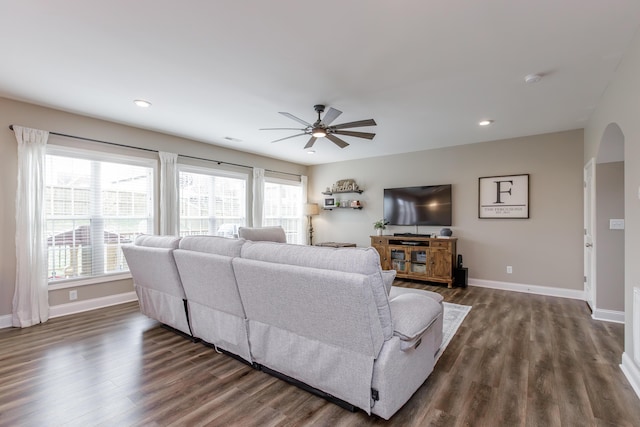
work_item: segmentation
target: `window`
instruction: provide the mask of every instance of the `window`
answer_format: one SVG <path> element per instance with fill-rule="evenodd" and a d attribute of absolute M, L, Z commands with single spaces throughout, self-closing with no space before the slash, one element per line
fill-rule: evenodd
<path fill-rule="evenodd" d="M 180 221 L 179 232 L 181 236 L 192 235 L 216 235 L 226 237 L 232 237 L 237 234 L 238 227 L 246 225 L 247 209 L 247 175 L 227 173 L 220 171 L 181 166 L 179 174 L 179 191 Z"/>
<path fill-rule="evenodd" d="M 301 183 L 267 178 L 265 184 L 263 216 L 263 226 L 274 226 L 281 225 L 284 229 L 286 233 L 288 243 L 305 244 L 305 236 L 302 230 L 303 225 L 302 218 L 302 213 L 303 203 L 302 199 L 303 193 Z"/>
<path fill-rule="evenodd" d="M 47 237 L 49 282 L 67 279 L 93 277 L 129 271 L 119 246 L 133 241 L 138 234 L 153 233 L 154 216 L 153 201 L 153 184 L 155 161 L 95 153 L 50 146 L 47 150 L 45 186 L 45 232 Z"/>

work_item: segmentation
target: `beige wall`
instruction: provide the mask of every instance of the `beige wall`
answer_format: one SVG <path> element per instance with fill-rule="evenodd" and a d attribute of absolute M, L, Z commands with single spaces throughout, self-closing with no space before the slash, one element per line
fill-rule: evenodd
<path fill-rule="evenodd" d="M 101 283 L 61 289 L 53 290 L 49 292 L 49 303 L 51 307 L 67 303 L 69 303 L 69 292 L 72 290 L 76 290 L 78 295 L 78 301 L 88 300 L 96 298 L 100 298 L 133 291 L 133 287 L 131 279 L 125 279 L 121 280 L 117 280 L 106 283 Z"/>
<path fill-rule="evenodd" d="M 171 152 L 210 159 L 297 174 L 306 174 L 308 168 L 304 166 L 214 146 L 194 141 L 59 111 L 11 100 L 0 98 L 0 199 L 2 204 L 0 210 L 0 316 L 10 314 L 15 282 L 15 201 L 17 166 L 17 148 L 14 134 L 9 129 L 9 125 L 13 124 L 144 148 Z M 78 288 L 78 301 L 132 291 L 131 280 L 124 282 L 112 282 Z M 109 152 L 123 152 L 121 148 L 51 136 L 50 141 L 68 145 L 89 147 Z M 55 305 L 68 302 L 68 290 L 50 291 L 50 304 Z M 142 156 L 155 156 L 136 150 L 128 150 Z"/>
<path fill-rule="evenodd" d="M 457 252 L 462 253 L 471 278 L 577 290 L 583 289 L 582 254 L 582 182 L 583 130 L 571 131 L 475 144 L 399 155 L 330 164 L 310 167 L 309 200 L 321 202 L 323 190 L 339 179 L 352 178 L 366 191 L 358 198 L 364 202 L 364 209 L 324 211 L 314 219 L 315 241 L 338 241 L 369 245 L 369 237 L 374 231 L 372 224 L 383 216 L 382 197 L 384 188 L 419 185 L 453 184 L 453 233 L 459 239 Z M 530 173 L 530 219 L 514 220 L 478 219 L 478 177 Z M 387 232 L 416 232 L 416 227 L 392 227 Z M 420 227 L 417 232 L 430 233 L 439 231 L 439 227 Z M 513 266 L 513 274 L 506 274 L 507 265 Z"/>
<path fill-rule="evenodd" d="M 624 162 L 610 162 L 596 165 L 596 246 L 597 250 L 596 265 L 596 297 L 595 306 L 599 309 L 624 311 L 624 230 L 610 229 L 610 219 L 624 219 Z"/>
<path fill-rule="evenodd" d="M 608 125 L 614 123 L 619 126 L 624 136 L 624 167 L 625 231 L 625 352 L 629 357 L 629 363 L 633 363 L 634 335 L 640 331 L 633 330 L 640 325 L 633 325 L 633 295 L 634 287 L 640 287 L 640 221 L 640 202 L 639 198 L 640 180 L 640 32 L 635 37 L 622 61 L 618 67 L 614 78 L 603 95 L 585 130 L 585 142 L 584 163 L 597 155 L 602 138 Z M 640 366 L 635 364 L 635 371 L 640 370 Z"/>

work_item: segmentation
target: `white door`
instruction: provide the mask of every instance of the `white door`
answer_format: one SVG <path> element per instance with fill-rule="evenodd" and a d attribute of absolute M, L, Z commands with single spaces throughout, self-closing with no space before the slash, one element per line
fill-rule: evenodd
<path fill-rule="evenodd" d="M 592 311 L 595 309 L 596 297 L 595 299 L 596 291 L 595 260 L 594 234 L 593 236 L 595 217 L 595 159 L 592 158 L 586 165 L 584 169 L 584 287 L 585 299 Z"/>

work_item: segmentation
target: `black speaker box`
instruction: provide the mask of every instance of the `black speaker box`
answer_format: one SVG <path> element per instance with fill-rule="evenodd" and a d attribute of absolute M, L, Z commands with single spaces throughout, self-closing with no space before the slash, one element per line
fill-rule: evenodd
<path fill-rule="evenodd" d="M 466 288 L 468 284 L 468 268 L 464 267 L 460 268 L 456 268 L 454 271 L 454 284 L 457 286 Z"/>

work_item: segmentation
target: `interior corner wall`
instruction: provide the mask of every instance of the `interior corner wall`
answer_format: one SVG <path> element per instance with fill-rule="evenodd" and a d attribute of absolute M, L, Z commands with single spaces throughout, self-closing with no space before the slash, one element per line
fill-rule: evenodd
<path fill-rule="evenodd" d="M 610 219 L 624 219 L 624 162 L 610 162 L 596 165 L 596 240 L 595 244 L 597 249 L 596 270 L 596 308 L 624 312 L 624 229 L 610 229 Z"/>
<path fill-rule="evenodd" d="M 321 203 L 324 196 L 320 193 L 340 179 L 353 178 L 364 191 L 361 195 L 339 194 L 346 197 L 358 197 L 364 206 L 362 210 L 342 209 L 321 212 L 314 220 L 314 239 L 319 242 L 324 241 L 352 242 L 362 246 L 370 246 L 370 237 L 374 232 L 373 223 L 383 216 L 383 188 L 441 184 L 452 184 L 453 226 L 454 237 L 458 237 L 458 253 L 463 255 L 470 277 L 476 279 L 577 290 L 583 290 L 583 255 L 582 251 L 583 225 L 583 130 L 569 131 L 451 147 L 404 154 L 313 166 L 309 168 L 309 200 Z M 530 219 L 478 219 L 478 179 L 484 176 L 530 174 Z M 386 232 L 434 233 L 439 231 L 440 227 L 389 227 Z M 506 266 L 513 266 L 513 274 L 507 274 Z"/>
<path fill-rule="evenodd" d="M 141 148 L 171 152 L 197 157 L 303 175 L 308 174 L 306 166 L 283 161 L 150 131 L 12 100 L 0 97 L 0 198 L 2 204 L 0 210 L 0 317 L 11 314 L 16 272 L 15 239 L 15 199 L 17 184 L 17 145 L 14 133 L 9 129 L 9 125 L 13 124 L 83 137 L 123 144 Z M 133 291 L 130 278 L 128 281 L 109 282 L 85 286 L 78 288 L 78 301 L 94 299 Z M 83 148 L 95 149 L 110 153 L 122 152 L 121 148 L 101 144 L 84 142 L 66 138 L 65 144 Z M 49 292 L 50 305 L 56 305 L 68 302 L 68 293 L 64 289 Z M 142 156 L 149 157 L 149 153 L 133 150 Z"/>

